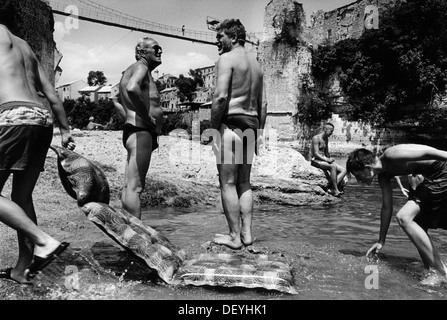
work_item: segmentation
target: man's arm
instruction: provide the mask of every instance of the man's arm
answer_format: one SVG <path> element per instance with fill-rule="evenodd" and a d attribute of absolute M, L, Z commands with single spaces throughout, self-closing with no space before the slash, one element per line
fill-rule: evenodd
<path fill-rule="evenodd" d="M 391 183 L 391 179 L 383 176 L 384 175 L 379 175 L 379 182 L 382 192 L 382 205 L 381 212 L 379 240 L 368 250 L 366 255 L 368 256 L 373 253 L 377 254 L 382 248 L 385 243 L 387 234 L 391 220 L 393 209 L 393 203 Z"/>
<path fill-rule="evenodd" d="M 267 102 L 265 88 L 262 79 L 261 84 L 262 86 L 261 93 L 258 97 L 258 108 L 259 128 L 261 131 L 261 136 L 263 136 L 263 133 L 265 126 L 267 114 Z"/>
<path fill-rule="evenodd" d="M 0 52 L 4 50 L 10 50 L 12 46 L 12 40 L 9 33 L 8 29 L 3 25 L 0 24 Z"/>
<path fill-rule="evenodd" d="M 147 122 L 148 126 L 152 124 L 149 114 L 150 106 L 149 107 L 149 111 L 146 107 L 145 102 L 141 88 L 145 78 L 148 76 L 148 71 L 147 67 L 146 67 L 141 64 L 136 64 L 135 68 L 132 75 L 127 84 L 126 89 L 128 96 L 132 103 L 135 108 L 136 113 L 143 121 Z"/>
<path fill-rule="evenodd" d="M 61 135 L 62 142 L 62 146 L 68 148 L 72 150 L 75 148 L 75 143 L 74 139 L 71 134 L 66 115 L 62 102 L 59 98 L 54 88 L 46 76 L 40 63 L 37 60 L 38 84 L 36 89 L 42 92 L 50 104 L 52 110 L 54 115 L 58 122 Z"/>
<path fill-rule="evenodd" d="M 123 120 L 127 119 L 126 118 L 126 113 L 123 106 L 122 105 L 119 101 L 119 94 L 118 94 L 111 98 L 111 99 L 115 109 L 119 117 Z"/>
<path fill-rule="evenodd" d="M 230 84 L 232 76 L 232 66 L 230 61 L 224 55 L 220 57 L 216 67 L 217 77 L 216 90 L 213 99 L 211 110 L 211 121 L 210 128 L 218 130 L 220 126 L 222 118 L 227 108 L 229 100 L 230 99 L 229 94 Z"/>

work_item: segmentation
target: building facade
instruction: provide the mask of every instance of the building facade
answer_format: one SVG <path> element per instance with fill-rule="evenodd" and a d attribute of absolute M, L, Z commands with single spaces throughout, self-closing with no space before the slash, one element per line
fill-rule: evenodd
<path fill-rule="evenodd" d="M 82 80 L 77 80 L 72 82 L 61 85 L 56 88 L 56 91 L 59 97 L 62 101 L 71 99 L 75 100 L 82 96 L 82 95 L 79 91 L 87 86 L 86 82 Z"/>

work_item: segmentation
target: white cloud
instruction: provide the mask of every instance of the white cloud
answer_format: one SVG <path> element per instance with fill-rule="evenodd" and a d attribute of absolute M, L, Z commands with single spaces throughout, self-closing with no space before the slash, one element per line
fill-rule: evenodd
<path fill-rule="evenodd" d="M 113 85 L 119 82 L 122 73 L 130 64 L 134 62 L 134 53 L 127 46 L 121 45 L 115 45 L 111 48 L 95 47 L 91 48 L 83 45 L 60 40 L 57 44 L 58 50 L 62 53 L 63 57 L 60 66 L 63 71 L 60 79 L 58 85 L 81 79 L 87 81 L 88 72 L 92 70 L 102 70 L 108 79 L 108 83 Z M 194 52 L 190 52 L 183 55 L 175 54 L 163 54 L 162 59 L 162 64 L 157 69 L 159 72 L 158 76 L 169 73 L 175 76 L 182 74 L 188 76 L 188 70 L 214 65 L 215 61 L 206 55 Z"/>
<path fill-rule="evenodd" d="M 67 30 L 62 22 L 58 21 L 57 20 L 54 24 L 54 34 L 53 32 L 54 39 L 56 42 L 57 43 L 62 42 L 65 36 L 70 34 L 70 30 Z"/>
<path fill-rule="evenodd" d="M 172 53 L 163 54 L 162 59 L 163 63 L 156 69 L 159 70 L 159 77 L 164 73 L 169 74 L 167 73 L 177 76 L 181 74 L 187 76 L 190 69 L 194 69 L 213 65 L 215 64 L 215 60 L 206 55 L 199 53 L 194 52 L 190 52 L 183 55 Z"/>
<path fill-rule="evenodd" d="M 114 85 L 120 80 L 122 71 L 134 60 L 133 52 L 129 52 L 128 47 L 116 46 L 109 48 L 97 47 L 91 48 L 81 44 L 77 44 L 64 41 L 57 43 L 58 50 L 62 53 L 63 57 L 60 66 L 63 71 L 58 85 L 80 79 L 86 81 L 90 70 L 96 71 L 99 70 L 104 72 L 104 74 L 108 79 L 108 83 Z"/>

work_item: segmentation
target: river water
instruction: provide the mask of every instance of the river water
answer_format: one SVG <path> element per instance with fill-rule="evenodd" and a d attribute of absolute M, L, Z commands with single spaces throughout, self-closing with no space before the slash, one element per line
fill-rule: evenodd
<path fill-rule="evenodd" d="M 389 230 L 386 243 L 379 256 L 380 261 L 368 261 L 365 256 L 366 252 L 378 238 L 380 219 L 380 190 L 376 182 L 369 186 L 353 182 L 347 186 L 340 202 L 334 205 L 318 207 L 291 207 L 272 205 L 256 205 L 253 221 L 253 234 L 256 238 L 255 247 L 268 248 L 270 252 L 279 252 L 292 263 L 298 295 L 291 295 L 245 289 L 229 290 L 193 287 L 176 291 L 174 298 L 193 299 L 330 299 L 445 299 L 447 287 L 421 285 L 420 282 L 426 274 L 418 254 L 415 248 L 393 218 Z M 182 209 L 159 212 L 147 212 L 143 220 L 165 234 L 174 243 L 180 246 L 190 246 L 199 245 L 211 240 L 215 233 L 222 233 L 226 231 L 226 222 L 222 213 L 217 209 L 189 210 Z M 447 233 L 442 230 L 429 230 L 435 244 L 444 260 L 447 254 Z M 406 199 L 395 184 L 394 189 L 395 212 L 405 203 Z"/>
<path fill-rule="evenodd" d="M 447 286 L 429 286 L 420 284 L 425 272 L 417 251 L 393 218 L 391 223 L 386 243 L 377 261 L 367 261 L 365 253 L 378 238 L 380 219 L 380 189 L 375 180 L 371 187 L 351 181 L 345 188 L 345 193 L 339 202 L 328 206 L 314 207 L 298 207 L 271 205 L 256 205 L 253 220 L 253 235 L 256 239 L 254 247 L 275 257 L 287 260 L 292 265 L 296 295 L 256 289 L 180 286 L 167 285 L 153 274 L 147 277 L 148 269 L 145 265 L 132 262 L 132 258 L 96 227 L 90 237 L 100 240 L 83 248 L 70 248 L 70 254 L 59 263 L 50 265 L 44 272 L 50 278 L 42 277 L 43 285 L 28 289 L 10 287 L 4 282 L 0 282 L 6 292 L 4 299 L 13 299 L 18 296 L 18 290 L 23 290 L 22 296 L 37 299 L 107 299 L 140 300 L 305 300 L 309 299 L 338 300 L 387 300 L 392 299 L 445 300 L 447 293 Z M 227 223 L 221 210 L 214 208 L 188 209 L 168 208 L 164 209 L 149 209 L 142 215 L 143 222 L 164 234 L 172 243 L 191 252 L 206 250 L 215 233 L 227 232 Z M 66 290 L 66 279 L 63 268 L 67 265 L 74 265 L 80 272 L 80 288 L 76 290 Z M 443 259 L 447 259 L 447 232 L 443 230 L 430 230 L 430 234 Z M 395 184 L 394 189 L 395 212 L 405 203 L 406 199 Z"/>

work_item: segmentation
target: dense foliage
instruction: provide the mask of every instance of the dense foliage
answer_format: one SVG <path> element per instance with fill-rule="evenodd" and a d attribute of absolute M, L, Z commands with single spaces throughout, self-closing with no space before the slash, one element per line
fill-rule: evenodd
<path fill-rule="evenodd" d="M 63 103 L 64 108 L 71 128 L 85 129 L 89 122 L 89 118 L 93 116 L 94 118 L 94 122 L 103 125 L 105 130 L 122 130 L 124 122 L 118 115 L 111 100 L 105 100 L 101 99 L 96 103 L 87 98 L 82 97 L 76 100 L 66 99 Z M 184 129 L 190 136 L 192 133 L 192 114 L 179 112 L 180 113 L 165 114 L 163 119 L 162 132 L 163 135 L 167 135 L 176 129 Z M 205 120 L 200 123 L 200 134 L 206 129 L 210 127 L 209 121 Z"/>
<path fill-rule="evenodd" d="M 90 71 L 88 75 L 87 82 L 89 86 L 105 85 L 107 83 L 107 79 L 104 74 L 103 71 Z"/>
<path fill-rule="evenodd" d="M 180 74 L 178 79 L 174 83 L 178 90 L 178 96 L 181 102 L 189 101 L 189 102 L 193 101 L 193 94 L 196 90 L 198 86 L 202 86 L 204 81 L 202 76 L 199 70 L 192 70 L 192 68 L 189 72 L 190 77 L 186 77 L 182 74 Z"/>
<path fill-rule="evenodd" d="M 398 120 L 403 116 L 410 116 L 414 122 L 418 121 L 423 124 L 439 125 L 434 118 L 426 119 L 440 110 L 427 110 L 434 93 L 444 91 L 447 83 L 447 2 L 443 0 L 408 0 L 406 1 L 397 1 L 394 6 L 390 6 L 385 10 L 380 11 L 379 22 L 379 29 L 366 30 L 360 38 L 344 40 L 333 45 L 320 46 L 313 54 L 313 75 L 322 86 L 331 74 L 338 73 L 342 90 L 346 96 L 350 105 L 345 114 L 350 120 L 362 120 L 378 125 Z M 416 112 L 410 115 L 405 111 L 404 106 L 417 106 Z"/>

